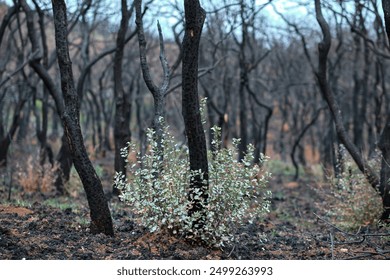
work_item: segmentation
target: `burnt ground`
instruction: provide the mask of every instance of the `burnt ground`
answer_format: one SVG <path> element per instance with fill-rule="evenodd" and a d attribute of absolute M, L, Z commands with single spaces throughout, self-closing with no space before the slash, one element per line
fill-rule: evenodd
<path fill-rule="evenodd" d="M 191 244 L 183 238 L 170 236 L 166 233 L 149 233 L 132 218 L 131 209 L 116 199 L 111 197 L 110 202 L 115 228 L 115 237 L 109 237 L 102 234 L 91 235 L 88 228 L 89 215 L 85 199 L 80 190 L 80 195 L 60 198 L 49 198 L 38 194 L 17 196 L 19 189 L 14 187 L 13 193 L 14 198 L 7 202 L 7 188 L 0 185 L 0 196 L 2 203 L 0 207 L 0 259 L 80 259 L 84 260 L 91 259 L 135 259 L 139 260 L 160 259 L 294 259 L 302 260 L 309 259 L 319 260 L 332 259 L 390 259 L 390 236 L 370 236 L 374 234 L 383 234 L 387 229 L 371 225 L 361 228 L 359 234 L 339 231 L 324 220 L 319 219 L 314 213 L 322 216 L 321 210 L 316 208 L 316 203 L 322 199 L 314 190 L 316 183 L 305 180 L 291 182 L 288 177 L 275 176 L 270 185 L 273 192 L 272 208 L 270 213 L 262 220 L 238 229 L 234 243 L 222 249 L 210 248 L 197 244 Z M 109 191 L 109 180 L 107 179 L 105 190 Z"/>

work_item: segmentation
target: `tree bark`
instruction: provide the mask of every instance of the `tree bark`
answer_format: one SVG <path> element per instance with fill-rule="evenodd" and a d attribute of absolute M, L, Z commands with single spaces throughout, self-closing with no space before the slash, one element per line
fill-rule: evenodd
<path fill-rule="evenodd" d="M 381 134 L 380 139 L 378 145 L 382 153 L 382 163 L 380 175 L 380 185 L 379 190 L 382 197 L 384 211 L 381 218 L 383 220 L 390 221 L 390 112 L 387 112 L 387 116 L 386 123 Z M 386 33 L 389 41 L 390 41 L 390 2 L 387 0 L 382 0 L 382 4 L 384 15 L 386 29 Z"/>
<path fill-rule="evenodd" d="M 247 104 L 247 100 L 248 98 L 246 90 L 249 82 L 248 79 L 248 64 L 246 56 L 247 43 L 248 39 L 248 25 L 246 21 L 244 12 L 245 8 L 245 3 L 241 0 L 240 5 L 241 33 L 241 43 L 236 40 L 239 46 L 239 55 L 238 53 L 240 75 L 239 92 L 238 90 L 239 98 L 239 109 L 240 131 L 240 136 L 239 151 L 238 160 L 241 161 L 244 157 L 247 151 L 248 139 L 248 116 L 249 112 Z"/>
<path fill-rule="evenodd" d="M 114 58 L 114 81 L 115 103 L 114 137 L 115 149 L 115 171 L 126 175 L 126 160 L 121 155 L 121 149 L 126 147 L 127 143 L 131 140 L 130 122 L 131 112 L 131 93 L 125 92 L 122 79 L 122 67 L 125 43 L 125 37 L 128 29 L 128 25 L 130 14 L 127 7 L 127 0 L 121 0 L 121 10 L 122 16 L 120 26 L 117 35 L 117 40 L 116 44 L 117 46 Z M 113 187 L 113 194 L 118 195 L 121 193 L 117 188 Z"/>
<path fill-rule="evenodd" d="M 69 55 L 67 36 L 67 23 L 66 6 L 64 0 L 52 0 L 54 18 L 55 34 L 55 39 L 57 52 L 58 64 L 60 69 L 61 85 L 65 106 L 64 111 L 61 117 L 63 121 L 65 134 L 68 140 L 70 149 L 75 167 L 79 175 L 85 189 L 90 209 L 91 221 L 91 233 L 104 233 L 108 235 L 114 235 L 113 227 L 110 212 L 103 190 L 101 182 L 93 167 L 92 163 L 88 157 L 82 136 L 79 118 L 79 99 L 75 87 L 73 78 L 72 65 Z"/>
<path fill-rule="evenodd" d="M 202 214 L 200 219 L 193 224 L 194 228 L 200 228 L 203 226 L 205 217 L 204 208 L 204 204 L 207 203 L 208 195 L 208 166 L 206 140 L 200 113 L 198 91 L 198 70 L 199 48 L 201 34 L 206 14 L 198 0 L 184 0 L 185 16 L 186 25 L 185 26 L 185 32 L 182 45 L 183 56 L 182 63 L 182 110 L 185 126 L 185 130 L 188 141 L 190 166 L 191 171 L 200 171 L 204 176 L 197 175 L 192 178 L 190 183 L 189 200 L 192 206 L 189 211 L 190 216 L 197 212 Z M 196 193 L 200 193 L 200 199 L 195 198 Z"/>
<path fill-rule="evenodd" d="M 363 81 L 360 76 L 360 71 L 362 64 L 362 45 L 363 39 L 357 34 L 355 34 L 353 39 L 354 45 L 353 77 L 354 84 L 353 91 L 352 112 L 351 116 L 353 125 L 353 142 L 358 149 L 362 152 L 363 137 L 363 133 L 364 119 L 361 119 L 361 103 L 362 95 L 365 94 L 362 90 L 362 85 Z M 354 20 L 356 28 L 360 28 L 361 17 L 362 9 L 360 3 L 355 2 L 355 10 Z"/>
<path fill-rule="evenodd" d="M 382 199 L 384 210 L 382 214 L 381 220 L 390 220 L 390 117 L 388 117 L 386 123 L 386 124 L 380 137 L 380 142 L 379 140 L 378 146 L 382 153 L 382 159 L 380 177 L 380 182 L 379 192 L 382 196 Z"/>

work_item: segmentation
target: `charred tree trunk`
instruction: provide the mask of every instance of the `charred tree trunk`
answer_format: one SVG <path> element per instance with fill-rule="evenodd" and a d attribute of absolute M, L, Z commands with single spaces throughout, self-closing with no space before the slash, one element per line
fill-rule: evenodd
<path fill-rule="evenodd" d="M 380 176 L 380 180 L 381 184 L 380 183 L 379 191 L 382 196 L 382 198 L 384 209 L 381 219 L 389 221 L 390 217 L 390 117 L 388 117 L 386 124 L 380 137 L 380 141 L 379 141 L 378 145 L 382 153 L 382 159 Z"/>
<path fill-rule="evenodd" d="M 380 177 L 380 185 L 379 190 L 382 197 L 384 211 L 382 215 L 381 219 L 389 222 L 390 218 L 390 112 L 387 112 L 387 119 L 381 135 L 380 140 L 378 145 L 382 153 L 382 163 Z M 390 42 L 390 2 L 386 0 L 382 0 L 382 4 L 384 15 L 387 36 Z"/>
<path fill-rule="evenodd" d="M 186 25 L 185 26 L 185 32 L 182 45 L 183 58 L 182 59 L 182 110 L 185 126 L 185 130 L 188 142 L 190 166 L 191 171 L 200 171 L 203 175 L 197 175 L 192 178 L 190 183 L 189 200 L 192 206 L 188 212 L 191 217 L 194 213 L 201 212 L 201 218 L 193 224 L 194 228 L 202 228 L 205 219 L 204 206 L 208 199 L 208 167 L 206 139 L 201 119 L 199 104 L 198 89 L 198 69 L 199 47 L 202 29 L 206 15 L 198 0 L 184 0 L 185 16 Z M 200 199 L 195 199 L 195 193 L 200 194 Z"/>
<path fill-rule="evenodd" d="M 61 117 L 63 121 L 65 134 L 69 142 L 69 146 L 75 167 L 83 184 L 87 197 L 90 209 L 91 221 L 91 233 L 104 233 L 108 235 L 114 235 L 112 220 L 101 182 L 93 167 L 92 163 L 88 157 L 82 136 L 79 118 L 79 99 L 75 87 L 73 78 L 72 65 L 69 55 L 67 36 L 67 23 L 66 6 L 63 0 L 52 0 L 55 31 L 55 38 L 57 53 L 58 63 L 60 70 L 62 92 L 65 106 Z"/>
<path fill-rule="evenodd" d="M 95 113 L 96 129 L 98 142 L 97 140 L 97 152 L 103 155 L 104 157 L 105 151 L 104 140 L 103 136 L 102 121 L 101 113 L 102 115 L 102 110 L 98 101 L 96 94 L 93 90 L 88 91 L 91 97 L 91 106 L 92 108 Z"/>
<path fill-rule="evenodd" d="M 40 127 L 37 122 L 36 131 L 38 140 L 40 144 L 40 152 L 39 156 L 40 160 L 40 165 L 44 165 L 47 158 L 52 166 L 54 165 L 54 161 L 52 148 L 47 141 L 48 121 L 48 103 L 49 93 L 47 88 L 43 86 L 42 102 L 42 106 L 41 110 L 42 122 Z M 33 1 L 39 17 L 38 21 L 41 34 L 41 40 L 43 51 L 43 66 L 47 69 L 49 68 L 48 49 L 47 43 L 47 39 L 45 25 L 45 14 L 36 2 L 37 1 Z M 36 112 L 36 109 L 34 105 L 34 113 L 38 121 L 39 112 Z"/>
<path fill-rule="evenodd" d="M 248 79 L 245 67 L 241 65 L 242 63 L 240 62 L 240 70 L 241 74 L 240 75 L 239 98 L 239 108 L 240 130 L 240 136 L 239 151 L 238 160 L 241 161 L 244 157 L 247 151 L 248 139 L 248 112 L 247 99 L 246 84 L 248 83 Z"/>
<path fill-rule="evenodd" d="M 245 8 L 245 4 L 242 0 L 240 3 L 241 31 L 241 43 L 236 40 L 239 46 L 239 68 L 240 72 L 239 95 L 239 104 L 240 136 L 239 151 L 238 160 L 241 161 L 244 157 L 247 151 L 248 139 L 248 108 L 247 103 L 248 95 L 246 89 L 248 85 L 248 64 L 246 56 L 247 43 L 248 39 L 248 28 L 244 13 Z"/>
<path fill-rule="evenodd" d="M 70 178 L 71 169 L 73 164 L 73 161 L 71 156 L 71 152 L 69 148 L 68 138 L 67 138 L 65 133 L 64 133 L 61 138 L 61 146 L 56 158 L 56 162 L 59 164 L 59 168 L 56 171 L 54 184 L 56 188 L 56 191 L 61 195 L 65 194 L 65 190 L 64 186 L 65 182 L 68 182 Z"/>
<path fill-rule="evenodd" d="M 31 102 L 32 101 L 28 100 L 26 106 L 24 106 L 20 115 L 19 125 L 18 130 L 17 137 L 16 135 L 17 142 L 22 142 L 25 140 L 28 133 L 28 126 L 30 117 L 31 107 Z"/>
<path fill-rule="evenodd" d="M 267 144 L 267 139 L 269 123 L 273 113 L 273 108 L 270 106 L 265 104 L 258 99 L 256 94 L 250 87 L 247 83 L 246 88 L 248 92 L 253 98 L 256 104 L 262 108 L 266 111 L 265 115 L 264 124 L 264 128 L 259 130 L 261 131 L 261 132 L 258 139 L 259 140 L 256 146 L 256 152 L 255 156 L 254 163 L 259 164 L 260 162 L 260 154 L 261 152 L 264 156 L 266 154 Z"/>
<path fill-rule="evenodd" d="M 362 43 L 363 39 L 357 34 L 355 34 L 353 39 L 355 48 L 354 52 L 353 78 L 354 84 L 353 91 L 352 112 L 351 116 L 353 125 L 353 142 L 358 149 L 362 151 L 364 118 L 363 120 L 360 118 L 361 114 L 361 109 L 360 107 L 361 103 L 362 95 L 365 94 L 362 90 L 362 85 L 363 81 L 360 76 L 360 71 L 359 71 L 362 67 Z M 355 9 L 356 9 L 354 22 L 357 22 L 353 25 L 360 25 L 362 9 L 360 3 L 355 3 Z"/>
<path fill-rule="evenodd" d="M 125 38 L 128 28 L 128 24 L 130 16 L 130 12 L 127 7 L 127 0 L 121 0 L 121 10 L 122 16 L 120 26 L 117 35 L 117 40 L 116 44 L 117 46 L 114 58 L 114 81 L 115 103 L 114 132 L 115 154 L 115 171 L 126 176 L 126 159 L 121 156 L 121 149 L 126 147 L 128 142 L 131 140 L 130 121 L 131 113 L 131 93 L 125 92 L 123 87 L 122 72 L 122 67 L 125 43 Z M 121 193 L 117 188 L 113 187 L 113 194 L 118 195 Z"/>
<path fill-rule="evenodd" d="M 112 111 L 113 107 L 115 106 L 114 101 L 112 104 L 106 100 L 105 96 L 104 95 L 104 79 L 106 75 L 105 74 L 106 71 L 103 71 L 102 75 L 99 78 L 99 88 L 98 92 L 99 96 L 99 103 L 103 117 L 104 126 L 103 131 L 103 144 L 104 150 L 112 151 L 110 141 L 111 121 L 113 116 Z"/>
<path fill-rule="evenodd" d="M 362 155 L 366 148 L 364 140 L 364 135 L 366 124 L 366 117 L 368 98 L 368 87 L 370 67 L 370 50 L 367 41 L 362 39 L 360 35 L 356 34 L 354 39 L 356 47 L 355 62 L 353 76 L 354 82 L 355 84 L 354 89 L 353 112 L 353 141 L 356 147 L 361 151 Z M 355 2 L 356 8 L 356 21 L 358 26 L 356 28 L 363 34 L 367 35 L 367 30 L 365 26 L 365 20 L 362 11 L 362 5 L 357 1 Z M 363 69 L 361 74 L 359 74 L 359 69 Z"/>
<path fill-rule="evenodd" d="M 36 121 L 36 130 L 37 138 L 40 144 L 39 161 L 42 167 L 45 163 L 47 158 L 52 167 L 54 164 L 53 152 L 51 147 L 47 141 L 48 116 L 48 93 L 46 89 L 43 89 L 42 106 L 40 113 L 37 107 L 37 103 L 38 99 L 35 92 L 33 96 L 33 111 Z"/>

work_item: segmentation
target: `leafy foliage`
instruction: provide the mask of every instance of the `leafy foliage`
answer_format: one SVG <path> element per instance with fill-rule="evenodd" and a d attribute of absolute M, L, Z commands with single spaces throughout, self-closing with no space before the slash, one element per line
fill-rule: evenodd
<path fill-rule="evenodd" d="M 271 174 L 262 171 L 260 167 L 252 164 L 254 157 L 254 147 L 249 145 L 247 154 L 241 162 L 237 162 L 238 140 L 234 141 L 232 149 L 217 149 L 209 155 L 209 184 L 208 201 L 203 201 L 205 206 L 207 219 L 202 229 L 196 229 L 192 226 L 202 213 L 196 213 L 191 216 L 187 215 L 191 204 L 188 198 L 188 187 L 191 177 L 202 174 L 190 172 L 187 146 L 178 146 L 165 127 L 162 146 L 163 152 L 162 168 L 159 168 L 161 159 L 158 155 L 156 143 L 153 130 L 149 129 L 147 135 L 149 150 L 147 154 L 134 163 L 129 164 L 130 174 L 128 181 L 123 174 L 118 173 L 115 177 L 115 186 L 121 190 L 122 194 L 120 198 L 131 205 L 140 217 L 142 223 L 152 232 L 159 230 L 167 230 L 175 235 L 181 235 L 201 241 L 214 246 L 221 246 L 234 240 L 234 233 L 238 226 L 247 222 L 251 222 L 257 217 L 269 212 L 271 192 L 267 190 L 268 180 Z M 127 148 L 122 149 L 123 156 L 127 158 L 132 153 L 136 153 L 136 146 L 130 142 Z M 220 129 L 214 127 L 216 138 L 212 142 L 217 147 Z M 202 196 L 196 193 L 195 200 Z M 267 160 L 264 156 L 262 164 Z"/>

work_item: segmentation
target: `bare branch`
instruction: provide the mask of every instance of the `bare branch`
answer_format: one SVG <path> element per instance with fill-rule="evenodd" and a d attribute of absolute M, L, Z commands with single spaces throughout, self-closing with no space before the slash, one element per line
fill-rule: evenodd
<path fill-rule="evenodd" d="M 207 74 L 211 73 L 211 71 L 215 69 L 221 61 L 225 59 L 227 57 L 224 57 L 220 59 L 212 65 L 208 67 L 199 69 L 198 74 L 198 78 L 200 78 L 206 75 Z M 165 93 L 165 97 L 166 96 L 171 93 L 178 88 L 182 86 L 182 82 L 180 82 L 169 88 L 169 90 Z"/>
<path fill-rule="evenodd" d="M 170 81 L 170 77 L 171 75 L 167 59 L 165 53 L 165 49 L 163 35 L 159 21 L 157 21 L 157 24 L 159 36 L 160 50 L 160 54 L 159 56 L 163 71 L 163 77 L 164 75 L 163 81 L 161 86 L 161 90 L 162 92 L 166 92 L 169 86 Z"/>
<path fill-rule="evenodd" d="M 274 5 L 271 5 L 276 13 L 284 20 L 289 27 L 293 28 L 295 32 L 300 38 L 304 49 L 304 53 L 313 71 L 315 71 L 315 67 L 311 57 L 310 54 L 310 53 L 307 47 L 307 44 L 305 36 L 303 35 L 299 28 L 296 24 L 289 21 L 283 14 L 278 11 Z"/>
<path fill-rule="evenodd" d="M 167 90 L 169 86 L 170 78 L 170 72 L 167 60 L 166 61 L 165 52 L 163 38 L 161 28 L 158 22 L 159 37 L 160 45 L 160 60 L 163 68 L 164 76 L 163 82 L 160 88 L 154 83 L 150 73 L 150 68 L 149 68 L 146 56 L 146 40 L 143 27 L 143 21 L 141 15 L 141 10 L 142 0 L 136 0 L 135 4 L 136 14 L 136 21 L 138 38 L 139 44 L 140 56 L 141 68 L 146 86 L 147 86 L 153 96 L 157 95 L 159 91 Z"/>

